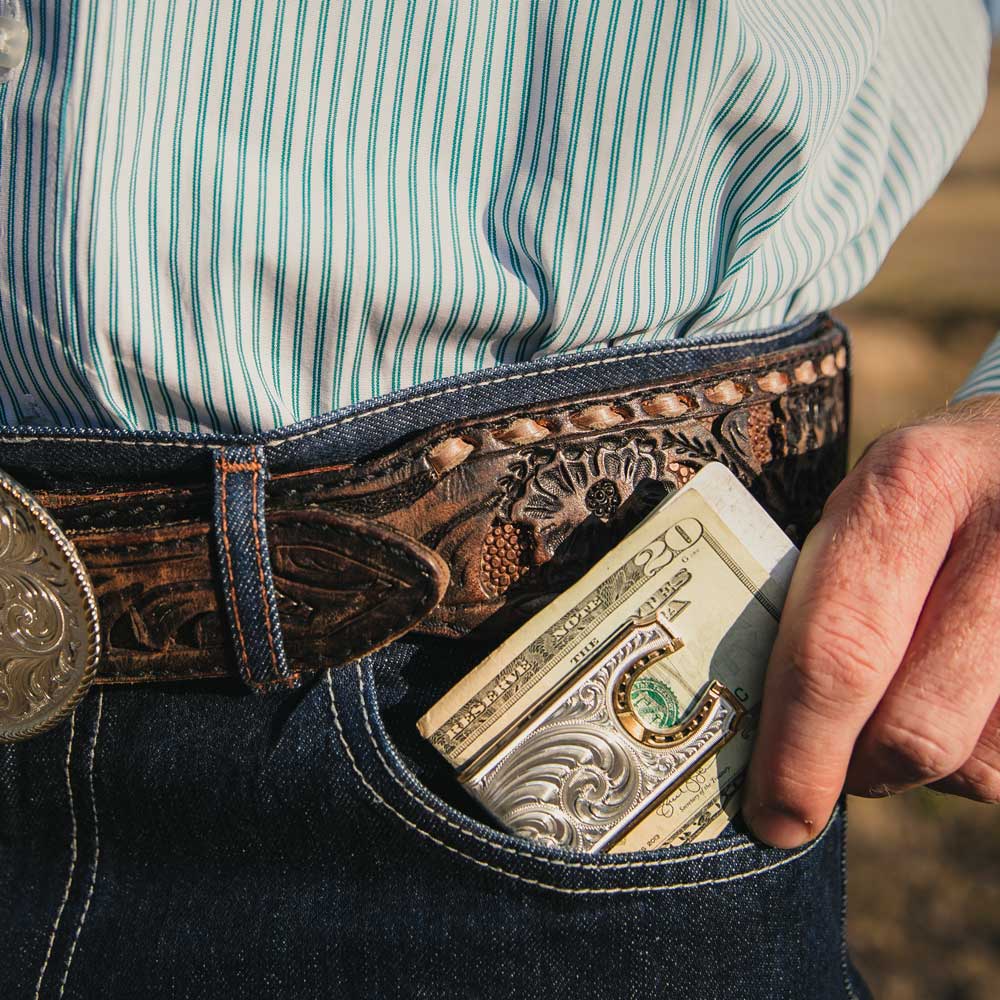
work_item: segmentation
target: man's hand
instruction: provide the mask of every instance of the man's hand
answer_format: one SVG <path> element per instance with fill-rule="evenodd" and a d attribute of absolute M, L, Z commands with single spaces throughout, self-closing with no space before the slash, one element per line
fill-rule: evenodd
<path fill-rule="evenodd" d="M 759 838 L 778 847 L 795 847 L 820 833 L 842 791 L 876 797 L 923 784 L 981 801 L 1000 802 L 1000 395 L 966 402 L 878 439 L 830 498 L 819 523 L 806 539 L 792 581 L 767 675 L 759 730 L 744 797 L 743 816 Z"/>

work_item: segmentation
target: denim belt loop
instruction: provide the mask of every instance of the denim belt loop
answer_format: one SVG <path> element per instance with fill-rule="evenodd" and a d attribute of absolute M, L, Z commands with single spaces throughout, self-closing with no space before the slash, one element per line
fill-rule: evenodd
<path fill-rule="evenodd" d="M 298 674 L 291 671 L 285 654 L 265 528 L 265 484 L 267 472 L 263 447 L 236 446 L 219 449 L 216 455 L 214 475 L 214 523 L 219 574 L 234 654 L 244 681 L 252 690 L 262 693 L 277 688 L 294 686 L 299 680 Z"/>

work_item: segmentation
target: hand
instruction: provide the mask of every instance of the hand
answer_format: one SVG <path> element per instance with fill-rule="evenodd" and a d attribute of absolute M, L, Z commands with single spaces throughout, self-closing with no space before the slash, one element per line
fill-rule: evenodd
<path fill-rule="evenodd" d="M 821 832 L 843 788 L 856 795 L 882 796 L 923 784 L 980 801 L 1000 802 L 1000 395 L 968 401 L 890 433 L 875 442 L 826 503 L 821 520 L 806 539 L 794 573 L 767 674 L 758 735 L 744 794 L 743 815 L 758 838 L 776 846 L 793 848 Z"/>

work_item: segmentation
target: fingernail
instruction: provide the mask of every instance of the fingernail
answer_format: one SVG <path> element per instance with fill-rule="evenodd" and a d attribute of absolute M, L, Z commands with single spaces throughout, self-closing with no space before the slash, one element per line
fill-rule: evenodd
<path fill-rule="evenodd" d="M 764 842 L 772 846 L 785 849 L 798 847 L 813 839 L 813 823 L 782 809 L 761 804 L 754 809 L 744 809 L 744 818 L 755 835 Z"/>
<path fill-rule="evenodd" d="M 887 798 L 895 794 L 895 790 L 891 788 L 888 784 L 872 785 L 867 791 L 867 797 L 874 798 Z"/>

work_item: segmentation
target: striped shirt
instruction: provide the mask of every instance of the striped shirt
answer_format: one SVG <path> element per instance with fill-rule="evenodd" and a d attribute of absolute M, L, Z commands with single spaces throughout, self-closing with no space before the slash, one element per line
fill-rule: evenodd
<path fill-rule="evenodd" d="M 772 326 L 834 306 L 865 286 L 903 226 L 936 187 L 966 140 L 984 107 L 990 31 L 983 0 L 515 0 L 0 0 L 0 16 L 26 25 L 26 55 L 0 86 L 0 422 L 242 433 L 271 428 L 436 377 L 547 354 Z M 996 356 L 976 375 L 978 391 L 1000 387 Z"/>

